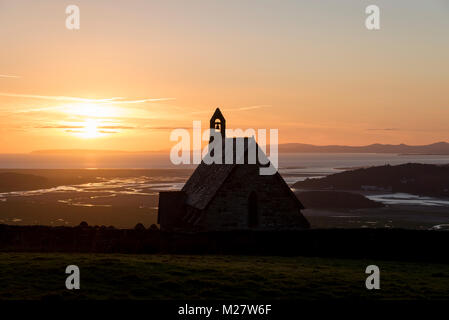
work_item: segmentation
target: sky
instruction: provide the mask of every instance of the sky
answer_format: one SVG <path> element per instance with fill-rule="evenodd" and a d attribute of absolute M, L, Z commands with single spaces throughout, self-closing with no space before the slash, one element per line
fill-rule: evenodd
<path fill-rule="evenodd" d="M 0 153 L 20 153 L 46 149 L 100 149 L 132 151 L 169 149 L 175 144 L 169 140 L 171 130 L 178 128 L 191 128 L 193 120 L 201 120 L 205 130 L 215 107 L 221 107 L 229 128 L 279 129 L 279 143 L 363 145 L 377 143 L 417 145 L 449 140 L 449 2 L 445 0 L 369 0 L 282 1 L 250 0 L 165 1 L 43 0 L 0 0 Z M 371 4 L 380 6 L 380 30 L 370 31 L 365 28 L 365 7 Z M 65 25 L 67 6 L 72 4 L 80 7 L 80 30 L 68 30 Z"/>

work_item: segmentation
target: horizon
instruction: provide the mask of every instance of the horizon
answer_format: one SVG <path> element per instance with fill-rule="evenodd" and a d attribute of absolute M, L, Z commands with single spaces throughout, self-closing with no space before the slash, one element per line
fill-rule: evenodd
<path fill-rule="evenodd" d="M 41 149 L 37 150 L 33 150 L 28 152 L 12 153 L 8 153 L 0 152 L 0 155 L 27 154 L 49 153 L 78 152 L 91 152 L 114 153 L 134 154 L 139 153 L 163 153 L 170 152 L 170 149 L 146 150 L 125 150 L 103 149 Z M 310 144 L 299 142 L 279 143 L 278 146 L 295 145 L 317 147 L 337 147 L 360 148 L 374 146 L 394 146 L 419 147 L 423 147 L 436 145 L 443 144 L 448 144 L 449 146 L 449 141 L 438 141 L 433 143 L 418 145 L 413 145 L 401 143 L 397 144 L 391 144 L 375 143 L 364 145 L 320 145 Z M 269 143 L 266 147 L 269 148 Z"/>
<path fill-rule="evenodd" d="M 200 1 L 187 5 L 181 1 L 170 3 L 134 0 L 126 4 L 83 0 L 77 2 L 81 12 L 81 28 L 74 31 L 65 28 L 65 4 L 54 0 L 46 0 L 38 3 L 19 0 L 0 3 L 0 35 L 6 50 L 0 51 L 0 154 L 22 153 L 52 149 L 98 149 L 134 152 L 169 149 L 174 143 L 169 140 L 171 129 L 191 128 L 193 120 L 202 120 L 204 130 L 215 108 L 221 107 L 229 128 L 279 129 L 279 144 L 294 143 L 300 139 L 304 144 L 362 146 L 376 143 L 389 144 L 425 145 L 446 140 L 449 135 L 447 123 L 449 116 L 449 42 L 449 7 L 445 1 L 376 1 L 382 10 L 382 28 L 372 33 L 364 27 L 366 1 L 347 0 L 339 2 L 312 3 L 304 1 L 266 2 L 256 5 L 248 2 L 228 1 L 225 5 L 218 1 Z"/>
<path fill-rule="evenodd" d="M 29 152 L 25 152 L 20 154 L 44 153 L 59 152 L 96 152 L 115 153 L 113 152 L 122 153 L 161 153 L 170 152 L 170 149 L 148 150 L 136 150 L 130 151 L 124 150 L 102 149 L 42 149 L 40 150 L 33 150 Z M 300 145 L 318 147 L 368 147 L 376 145 L 387 146 L 397 146 L 418 147 L 422 147 L 435 145 L 442 144 L 448 144 L 449 146 L 449 141 L 438 141 L 433 143 L 421 145 L 411 145 L 402 143 L 396 144 L 390 144 L 374 143 L 366 145 L 320 145 L 310 144 L 299 142 L 280 143 L 279 146 L 286 145 Z M 1 154 L 8 154 L 6 153 L 0 153 Z M 269 144 L 266 146 L 269 147 Z"/>

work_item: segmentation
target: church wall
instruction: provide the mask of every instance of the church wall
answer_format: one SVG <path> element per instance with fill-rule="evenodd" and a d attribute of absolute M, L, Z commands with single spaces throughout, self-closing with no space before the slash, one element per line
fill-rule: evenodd
<path fill-rule="evenodd" d="M 290 192 L 284 188 L 278 176 L 263 176 L 259 175 L 259 169 L 257 165 L 242 165 L 235 168 L 233 172 L 227 179 L 207 208 L 204 218 L 201 225 L 204 230 L 248 229 L 248 200 L 251 192 L 256 192 L 258 201 L 258 226 L 253 229 L 290 229 L 303 227 L 307 227 L 308 223 L 299 211 L 297 203 L 292 197 Z"/>

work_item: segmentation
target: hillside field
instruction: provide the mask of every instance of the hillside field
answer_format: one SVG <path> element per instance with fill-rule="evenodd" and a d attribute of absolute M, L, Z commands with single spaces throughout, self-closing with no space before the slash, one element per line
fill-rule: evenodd
<path fill-rule="evenodd" d="M 339 298 L 355 300 L 378 299 L 449 299 L 449 269 L 447 264 L 440 264 L 300 257 L 204 255 L 155 255 L 29 253 L 0 253 L 0 300 L 11 299 L 154 299 L 162 300 L 181 299 L 195 300 L 208 299 L 290 299 L 303 299 L 310 300 Z M 81 275 L 81 289 L 70 291 L 65 288 L 65 267 L 72 264 L 79 266 Z M 365 267 L 371 264 L 377 264 L 381 271 L 380 290 L 366 290 L 365 285 Z"/>

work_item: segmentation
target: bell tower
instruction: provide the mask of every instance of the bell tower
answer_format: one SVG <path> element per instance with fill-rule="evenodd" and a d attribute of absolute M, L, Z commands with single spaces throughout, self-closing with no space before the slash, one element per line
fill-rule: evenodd
<path fill-rule="evenodd" d="M 213 130 L 217 132 L 218 131 L 220 132 L 223 140 L 224 142 L 225 137 L 226 125 L 226 121 L 219 108 L 217 108 L 214 113 L 210 120 L 210 127 L 211 131 Z M 212 140 L 212 136 L 211 134 L 210 141 Z"/>

